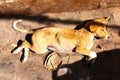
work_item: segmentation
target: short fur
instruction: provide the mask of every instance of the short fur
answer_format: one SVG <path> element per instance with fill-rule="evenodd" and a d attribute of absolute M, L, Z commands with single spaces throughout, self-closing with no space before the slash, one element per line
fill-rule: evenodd
<path fill-rule="evenodd" d="M 60 53 L 65 53 L 70 54 L 77 53 L 82 54 L 88 56 L 89 56 L 89 60 L 93 59 L 97 57 L 97 54 L 93 51 L 91 51 L 91 49 L 93 45 L 95 38 L 96 37 L 103 38 L 107 39 L 108 37 L 106 29 L 106 26 L 103 24 L 110 18 L 108 17 L 102 17 L 104 18 L 100 18 L 92 20 L 86 23 L 86 25 L 82 28 L 78 30 L 65 28 L 55 27 L 48 27 L 36 30 L 37 31 L 30 31 L 24 30 L 17 28 L 16 24 L 21 21 L 18 20 L 13 23 L 13 28 L 18 31 L 25 33 L 32 33 L 32 39 L 31 37 L 32 44 L 30 44 L 27 40 L 23 41 L 23 42 L 18 48 L 13 51 L 13 54 L 17 54 L 18 53 L 23 49 L 25 49 L 23 62 L 26 62 L 28 58 L 29 50 L 31 50 L 39 54 L 43 54 L 49 51 L 49 50 L 54 51 Z"/>

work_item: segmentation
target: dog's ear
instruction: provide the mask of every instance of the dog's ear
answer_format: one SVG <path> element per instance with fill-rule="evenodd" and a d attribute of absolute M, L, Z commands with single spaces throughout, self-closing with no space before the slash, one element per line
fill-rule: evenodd
<path fill-rule="evenodd" d="M 109 17 L 102 17 L 104 18 L 99 18 L 95 19 L 87 24 L 89 24 L 89 30 L 94 33 L 97 29 L 99 25 L 100 26 L 102 26 L 111 18 Z"/>
<path fill-rule="evenodd" d="M 93 34 L 97 29 L 98 27 L 95 25 L 91 25 L 90 24 L 89 29 Z"/>
<path fill-rule="evenodd" d="M 105 23 L 111 18 L 109 17 L 105 17 L 101 18 L 98 18 L 94 20 L 93 21 L 101 23 Z"/>

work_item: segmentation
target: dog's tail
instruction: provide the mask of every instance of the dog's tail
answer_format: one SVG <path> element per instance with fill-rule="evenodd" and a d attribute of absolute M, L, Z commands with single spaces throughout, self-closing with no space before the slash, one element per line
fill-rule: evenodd
<path fill-rule="evenodd" d="M 27 30 L 21 29 L 17 27 L 17 23 L 22 22 L 20 21 L 24 21 L 22 19 L 14 21 L 12 26 L 14 27 L 12 28 L 20 32 L 25 33 L 33 33 L 33 30 Z"/>

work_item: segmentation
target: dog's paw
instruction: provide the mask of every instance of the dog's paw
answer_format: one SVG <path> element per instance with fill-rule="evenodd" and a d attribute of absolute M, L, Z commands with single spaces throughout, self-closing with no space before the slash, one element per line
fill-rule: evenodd
<path fill-rule="evenodd" d="M 18 47 L 18 48 L 12 51 L 12 54 L 17 54 L 24 48 L 22 47 Z"/>
<path fill-rule="evenodd" d="M 82 64 L 88 67 L 94 67 L 96 63 L 96 58 L 92 59 L 91 58 L 90 60 L 88 56 L 85 56 L 82 60 Z"/>
<path fill-rule="evenodd" d="M 95 52 L 91 51 L 89 55 L 87 56 L 89 56 L 88 61 L 89 61 L 96 58 L 97 56 L 97 54 Z"/>
<path fill-rule="evenodd" d="M 91 51 L 89 55 L 90 56 L 86 58 L 86 61 L 87 65 L 91 66 L 95 66 L 94 65 L 96 61 L 97 54 L 95 52 Z"/>
<path fill-rule="evenodd" d="M 19 45 L 12 43 L 11 46 L 15 48 L 16 47 Z"/>
<path fill-rule="evenodd" d="M 15 48 L 10 52 L 13 54 L 17 54 L 16 50 L 15 52 L 17 46 L 19 45 L 13 43 L 13 44 L 10 45 Z"/>
<path fill-rule="evenodd" d="M 12 53 L 13 54 L 18 54 L 20 51 L 16 49 L 17 50 L 13 50 Z"/>
<path fill-rule="evenodd" d="M 27 59 L 23 58 L 25 59 L 21 59 L 22 64 L 23 63 L 27 62 Z"/>
<path fill-rule="evenodd" d="M 20 59 L 21 62 L 23 63 L 27 62 L 28 58 L 29 57 L 25 57 L 23 54 Z"/>
<path fill-rule="evenodd" d="M 19 52 L 15 50 L 10 53 L 14 54 L 18 54 Z"/>

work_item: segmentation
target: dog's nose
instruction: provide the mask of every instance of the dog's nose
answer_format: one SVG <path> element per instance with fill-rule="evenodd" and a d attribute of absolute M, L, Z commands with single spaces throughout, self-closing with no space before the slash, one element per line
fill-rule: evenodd
<path fill-rule="evenodd" d="M 109 39 L 110 37 L 108 34 L 105 38 L 105 39 Z"/>
<path fill-rule="evenodd" d="M 108 36 L 108 40 L 110 37 L 111 36 Z"/>

